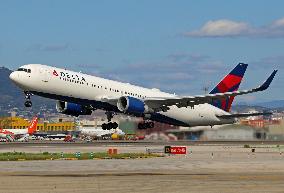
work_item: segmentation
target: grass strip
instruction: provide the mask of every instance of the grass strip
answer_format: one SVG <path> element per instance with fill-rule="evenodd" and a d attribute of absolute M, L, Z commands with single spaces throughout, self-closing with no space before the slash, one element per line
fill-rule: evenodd
<path fill-rule="evenodd" d="M 155 154 L 135 153 L 127 153 L 113 154 L 109 154 L 104 152 L 92 153 L 77 153 L 79 152 L 73 153 L 52 153 L 48 152 L 38 153 L 13 152 L 3 152 L 5 153 L 0 153 L 0 161 L 14 161 L 35 160 L 57 160 L 61 159 L 72 160 L 78 160 L 99 159 L 130 159 L 147 158 L 160 157 L 163 155 Z"/>

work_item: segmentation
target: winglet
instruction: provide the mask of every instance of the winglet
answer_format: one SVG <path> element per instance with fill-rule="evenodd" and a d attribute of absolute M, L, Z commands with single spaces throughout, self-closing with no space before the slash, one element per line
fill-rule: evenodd
<path fill-rule="evenodd" d="M 274 70 L 264 83 L 262 85 L 255 89 L 257 91 L 263 91 L 267 89 L 270 85 L 272 81 L 274 78 L 274 77 L 276 74 L 278 70 Z"/>

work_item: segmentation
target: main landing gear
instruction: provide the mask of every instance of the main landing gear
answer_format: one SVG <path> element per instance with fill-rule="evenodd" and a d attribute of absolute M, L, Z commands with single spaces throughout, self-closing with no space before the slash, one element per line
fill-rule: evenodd
<path fill-rule="evenodd" d="M 111 122 L 112 117 L 113 119 L 114 113 L 112 112 L 106 112 L 108 123 L 106 123 L 102 124 L 102 129 L 105 130 L 115 129 L 118 128 L 118 124 L 115 122 Z"/>
<path fill-rule="evenodd" d="M 25 92 L 25 100 L 26 98 L 25 104 L 24 102 L 25 107 L 29 107 L 27 108 L 32 107 L 31 96 L 32 94 L 29 92 L 25 91 L 24 94 Z"/>
<path fill-rule="evenodd" d="M 138 125 L 138 129 L 141 130 L 147 129 L 150 128 L 154 128 L 154 122 L 142 122 L 144 123 L 139 123 Z"/>

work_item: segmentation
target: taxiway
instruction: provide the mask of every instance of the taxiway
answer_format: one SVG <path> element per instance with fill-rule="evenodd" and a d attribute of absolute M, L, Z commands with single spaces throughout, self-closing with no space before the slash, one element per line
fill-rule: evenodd
<path fill-rule="evenodd" d="M 243 148 L 247 142 L 231 143 L 227 142 L 225 143 L 207 143 L 192 145 L 187 145 L 188 151 L 187 156 L 166 156 L 161 158 L 139 159 L 134 160 L 130 159 L 116 160 L 112 159 L 100 160 L 83 160 L 69 161 L 61 160 L 1 162 L 0 182 L 1 188 L 1 192 L 10 193 L 19 192 L 23 193 L 68 192 L 80 192 L 84 193 L 103 192 L 122 192 L 126 193 L 135 192 L 209 192 L 217 193 L 224 192 L 242 192 L 246 193 L 257 192 L 283 192 L 284 188 L 284 156 L 282 152 L 284 149 L 283 145 L 268 143 L 270 144 L 260 143 L 250 144 L 251 148 Z M 72 144 L 64 143 L 36 143 L 0 145 L 0 152 L 14 151 L 37 152 L 42 152 L 46 151 L 53 152 L 96 152 L 107 151 L 108 147 L 113 147 L 117 148 L 119 152 L 145 152 L 147 148 L 159 149 L 164 147 L 163 143 L 152 143 L 97 143 L 93 144 L 77 143 Z M 255 149 L 254 154 L 251 149 Z"/>

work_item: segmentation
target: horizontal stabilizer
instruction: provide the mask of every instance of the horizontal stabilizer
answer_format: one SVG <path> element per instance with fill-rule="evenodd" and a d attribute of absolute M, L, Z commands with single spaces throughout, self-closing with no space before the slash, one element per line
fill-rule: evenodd
<path fill-rule="evenodd" d="M 245 117 L 254 116 L 259 116 L 263 115 L 265 116 L 272 115 L 272 113 L 270 112 L 264 112 L 260 113 L 242 113 L 238 114 L 222 115 L 216 117 L 226 119 L 237 118 Z"/>

